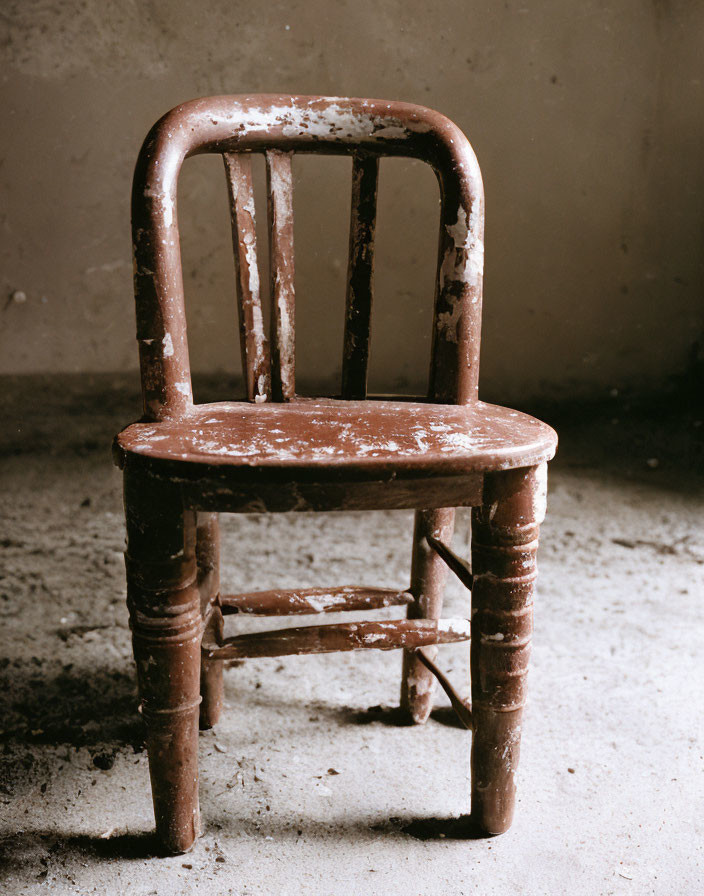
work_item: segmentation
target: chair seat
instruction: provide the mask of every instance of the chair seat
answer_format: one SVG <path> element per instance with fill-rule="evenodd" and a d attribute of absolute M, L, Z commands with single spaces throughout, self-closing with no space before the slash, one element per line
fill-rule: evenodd
<path fill-rule="evenodd" d="M 550 426 L 521 412 L 480 402 L 465 406 L 382 400 L 352 401 L 298 398 L 293 402 L 264 404 L 233 402 L 197 405 L 186 420 L 131 424 L 115 438 L 116 461 L 122 466 L 128 457 L 131 463 L 145 462 L 150 467 L 166 465 L 176 473 L 195 467 L 238 469 L 244 478 L 290 480 L 330 478 L 385 478 L 392 470 L 395 477 L 463 475 L 535 465 L 554 457 L 558 436 Z"/>

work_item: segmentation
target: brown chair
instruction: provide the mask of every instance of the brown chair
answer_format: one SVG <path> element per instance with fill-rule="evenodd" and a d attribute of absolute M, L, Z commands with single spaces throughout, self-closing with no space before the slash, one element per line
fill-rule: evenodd
<path fill-rule="evenodd" d="M 417 723 L 428 719 L 436 673 L 465 724 L 473 728 L 471 819 L 483 832 L 505 832 L 512 819 L 530 637 L 539 525 L 546 509 L 546 462 L 554 456 L 557 439 L 552 428 L 526 415 L 477 400 L 483 255 L 483 188 L 475 156 L 464 134 L 444 116 L 420 106 L 371 100 L 267 95 L 216 97 L 191 101 L 169 112 L 150 130 L 137 161 L 132 200 L 136 303 L 145 416 L 115 438 L 115 458 L 124 471 L 128 603 L 147 740 L 157 832 L 167 850 L 189 850 L 199 831 L 197 729 L 215 725 L 222 705 L 222 660 L 369 648 L 404 648 L 401 705 Z M 217 513 L 382 509 L 416 508 L 410 587 L 402 590 L 355 586 L 225 595 L 219 589 Z M 377 181 L 381 156 L 409 156 L 431 164 L 440 184 L 441 220 L 429 385 L 426 400 L 375 399 L 367 395 Z M 291 158 L 294 152 L 352 155 L 353 166 L 351 226 L 341 396 L 333 398 L 300 398 L 294 391 L 294 271 Z M 229 187 L 246 400 L 194 406 L 190 375 L 176 205 L 177 180 L 185 157 L 205 152 L 223 154 Z M 223 614 L 283 615 L 392 606 L 407 606 L 407 619 L 309 626 L 223 638 Z M 251 163 L 252 152 L 266 155 L 271 311 L 270 342 L 265 332 L 259 288 Z M 469 639 L 471 630 L 472 715 L 433 662 L 437 644 Z M 472 591 L 472 619 L 440 619 L 445 574 L 449 566 Z M 472 568 L 449 549 L 456 506 L 472 506 Z"/>

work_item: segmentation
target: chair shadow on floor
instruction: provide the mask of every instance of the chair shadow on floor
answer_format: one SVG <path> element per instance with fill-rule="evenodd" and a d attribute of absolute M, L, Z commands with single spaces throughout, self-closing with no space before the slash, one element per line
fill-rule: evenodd
<path fill-rule="evenodd" d="M 54 830 L 35 829 L 22 831 L 0 838 L 0 882 L 12 880 L 39 883 L 46 878 L 49 867 L 54 865 L 54 856 L 60 856 L 62 866 L 70 865 L 72 860 L 84 866 L 87 862 L 92 865 L 122 861 L 139 861 L 165 859 L 184 860 L 183 856 L 175 857 L 166 855 L 153 832 L 123 833 L 108 837 L 66 832 L 58 833 Z M 474 825 L 469 816 L 444 818 L 434 817 L 420 818 L 395 816 L 388 819 L 343 818 L 326 822 L 310 819 L 291 822 L 269 819 L 264 830 L 253 830 L 251 819 L 236 817 L 229 813 L 225 816 L 205 819 L 204 841 L 241 830 L 262 841 L 267 838 L 280 842 L 288 840 L 317 840 L 328 844 L 331 836 L 357 843 L 368 839 L 409 837 L 420 841 L 463 841 L 483 839 L 487 837 Z M 198 841 L 193 849 L 198 852 Z"/>
<path fill-rule="evenodd" d="M 82 667 L 72 664 L 42 667 L 29 660 L 9 662 L 0 671 L 0 716 L 3 720 L 0 743 L 84 746 L 104 745 L 118 749 L 130 745 L 136 753 L 142 751 L 144 735 L 143 725 L 137 710 L 138 702 L 135 674 L 131 664 Z M 407 715 L 397 706 L 377 704 L 364 709 L 316 701 L 304 706 L 342 724 L 365 725 L 379 724 L 391 727 L 404 727 L 412 724 Z M 450 706 L 439 706 L 431 712 L 431 721 L 446 726 L 465 730 Z M 285 701 L 279 701 L 275 695 L 252 691 L 247 697 L 255 703 L 273 707 L 280 702 L 291 713 L 299 701 L 289 696 Z M 228 687 L 236 686 L 234 675 L 230 673 Z M 245 696 L 243 691 L 236 696 L 239 701 Z"/>
<path fill-rule="evenodd" d="M 6 663 L 0 671 L 0 717 L 4 720 L 0 737 L 0 771 L 1 793 L 11 799 L 36 786 L 37 747 L 87 748 L 97 768 L 110 768 L 116 754 L 123 750 L 143 752 L 144 728 L 137 710 L 138 700 L 132 664 L 82 666 L 47 662 L 40 666 L 30 659 Z M 369 837 L 409 837 L 420 840 L 467 840 L 481 837 L 467 815 L 453 818 L 426 817 L 342 817 L 326 822 L 303 817 L 295 824 L 269 817 L 266 832 L 252 826 L 252 819 L 242 816 L 209 816 L 204 805 L 205 835 L 248 830 L 254 838 L 328 838 L 332 831 L 345 840 Z M 40 880 L 47 856 L 59 851 L 96 862 L 156 858 L 164 854 L 153 832 L 118 833 L 110 836 L 28 828 L 0 836 L 0 869 L 14 869 L 14 875 L 27 869 L 28 880 Z M 273 708 L 280 702 L 290 714 L 298 703 L 307 718 L 310 713 L 341 725 L 382 725 L 399 728 L 410 724 L 398 707 L 378 705 L 363 709 L 318 701 L 279 700 L 275 694 L 240 687 L 231 672 L 228 689 L 237 688 L 237 699 Z M 451 727 L 462 727 L 450 707 L 437 707 L 430 720 Z"/>
<path fill-rule="evenodd" d="M 376 705 L 363 710 L 345 710 L 346 720 L 350 723 L 360 725 L 380 724 L 392 727 L 409 727 L 414 724 L 409 717 L 400 707 Z M 467 730 L 451 706 L 441 706 L 434 709 L 429 716 L 431 720 L 444 726 Z"/>
<path fill-rule="evenodd" d="M 77 747 L 98 743 L 113 743 L 117 746 L 133 745 L 141 741 L 142 725 L 137 710 L 138 701 L 135 676 L 132 667 L 120 664 L 80 666 L 71 663 L 62 665 L 48 660 L 37 666 L 31 659 L 10 663 L 0 671 L 0 716 L 3 720 L 2 739 L 49 745 L 67 744 Z"/>
<path fill-rule="evenodd" d="M 0 837 L 0 888 L 4 882 L 8 887 L 18 883 L 35 886 L 47 878 L 49 871 L 59 866 L 63 871 L 75 863 L 83 866 L 120 861 L 141 861 L 165 856 L 154 832 L 125 833 L 109 838 L 68 832 L 58 833 L 54 830 L 35 829 L 21 831 Z M 3 892 L 15 892 L 6 888 Z"/>
<path fill-rule="evenodd" d="M 348 812 L 330 820 L 301 818 L 296 821 L 281 820 L 268 815 L 266 822 L 261 824 L 248 817 L 236 817 L 229 813 L 204 817 L 205 837 L 211 832 L 221 836 L 233 830 L 246 830 L 251 836 L 272 838 L 276 841 L 319 838 L 325 840 L 333 836 L 339 839 L 357 843 L 369 838 L 377 840 L 379 836 L 392 838 L 407 837 L 423 841 L 443 840 L 458 841 L 489 839 L 489 835 L 481 831 L 468 815 L 442 817 L 436 816 L 392 816 L 388 818 L 369 816 L 351 817 Z"/>

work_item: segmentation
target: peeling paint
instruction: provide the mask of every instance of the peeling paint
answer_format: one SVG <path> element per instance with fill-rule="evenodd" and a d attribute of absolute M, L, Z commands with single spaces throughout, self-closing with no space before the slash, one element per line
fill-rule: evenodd
<path fill-rule="evenodd" d="M 539 465 L 535 472 L 535 488 L 533 494 L 533 517 L 535 522 L 539 524 L 543 522 L 546 515 L 547 507 L 548 477 L 547 462 Z"/>
<path fill-rule="evenodd" d="M 177 424 L 136 424 L 127 431 L 133 433 L 132 450 L 147 453 L 154 434 L 169 433 L 168 443 L 194 459 L 223 458 L 255 464 L 327 461 L 333 462 L 361 462 L 375 459 L 427 464 L 452 463 L 465 459 L 471 468 L 473 458 L 495 457 L 503 451 L 515 452 L 520 463 L 553 453 L 554 438 L 549 428 L 524 415 L 506 419 L 506 410 L 484 404 L 479 408 L 459 406 L 416 405 L 406 402 L 340 402 L 333 400 L 303 400 L 285 404 L 263 406 L 256 411 L 249 404 L 229 403 L 199 406 L 184 428 Z M 175 387 L 187 396 L 190 392 L 187 381 Z"/>

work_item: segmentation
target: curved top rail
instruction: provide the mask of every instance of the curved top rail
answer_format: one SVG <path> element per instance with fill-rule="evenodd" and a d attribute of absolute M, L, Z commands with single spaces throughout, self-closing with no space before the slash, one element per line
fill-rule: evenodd
<path fill-rule="evenodd" d="M 177 181 L 184 159 L 198 153 L 255 152 L 273 148 L 285 151 L 343 154 L 357 152 L 418 158 L 432 165 L 439 179 L 442 207 L 429 399 L 446 403 L 466 403 L 476 399 L 482 286 L 484 201 L 480 169 L 469 142 L 458 127 L 440 113 L 413 104 L 354 98 L 257 95 L 202 98 L 180 105 L 161 118 L 147 135 L 138 159 L 133 182 L 132 213 L 137 321 L 145 415 L 152 420 L 187 416 L 193 407 L 186 330 L 183 284 L 177 216 Z"/>

